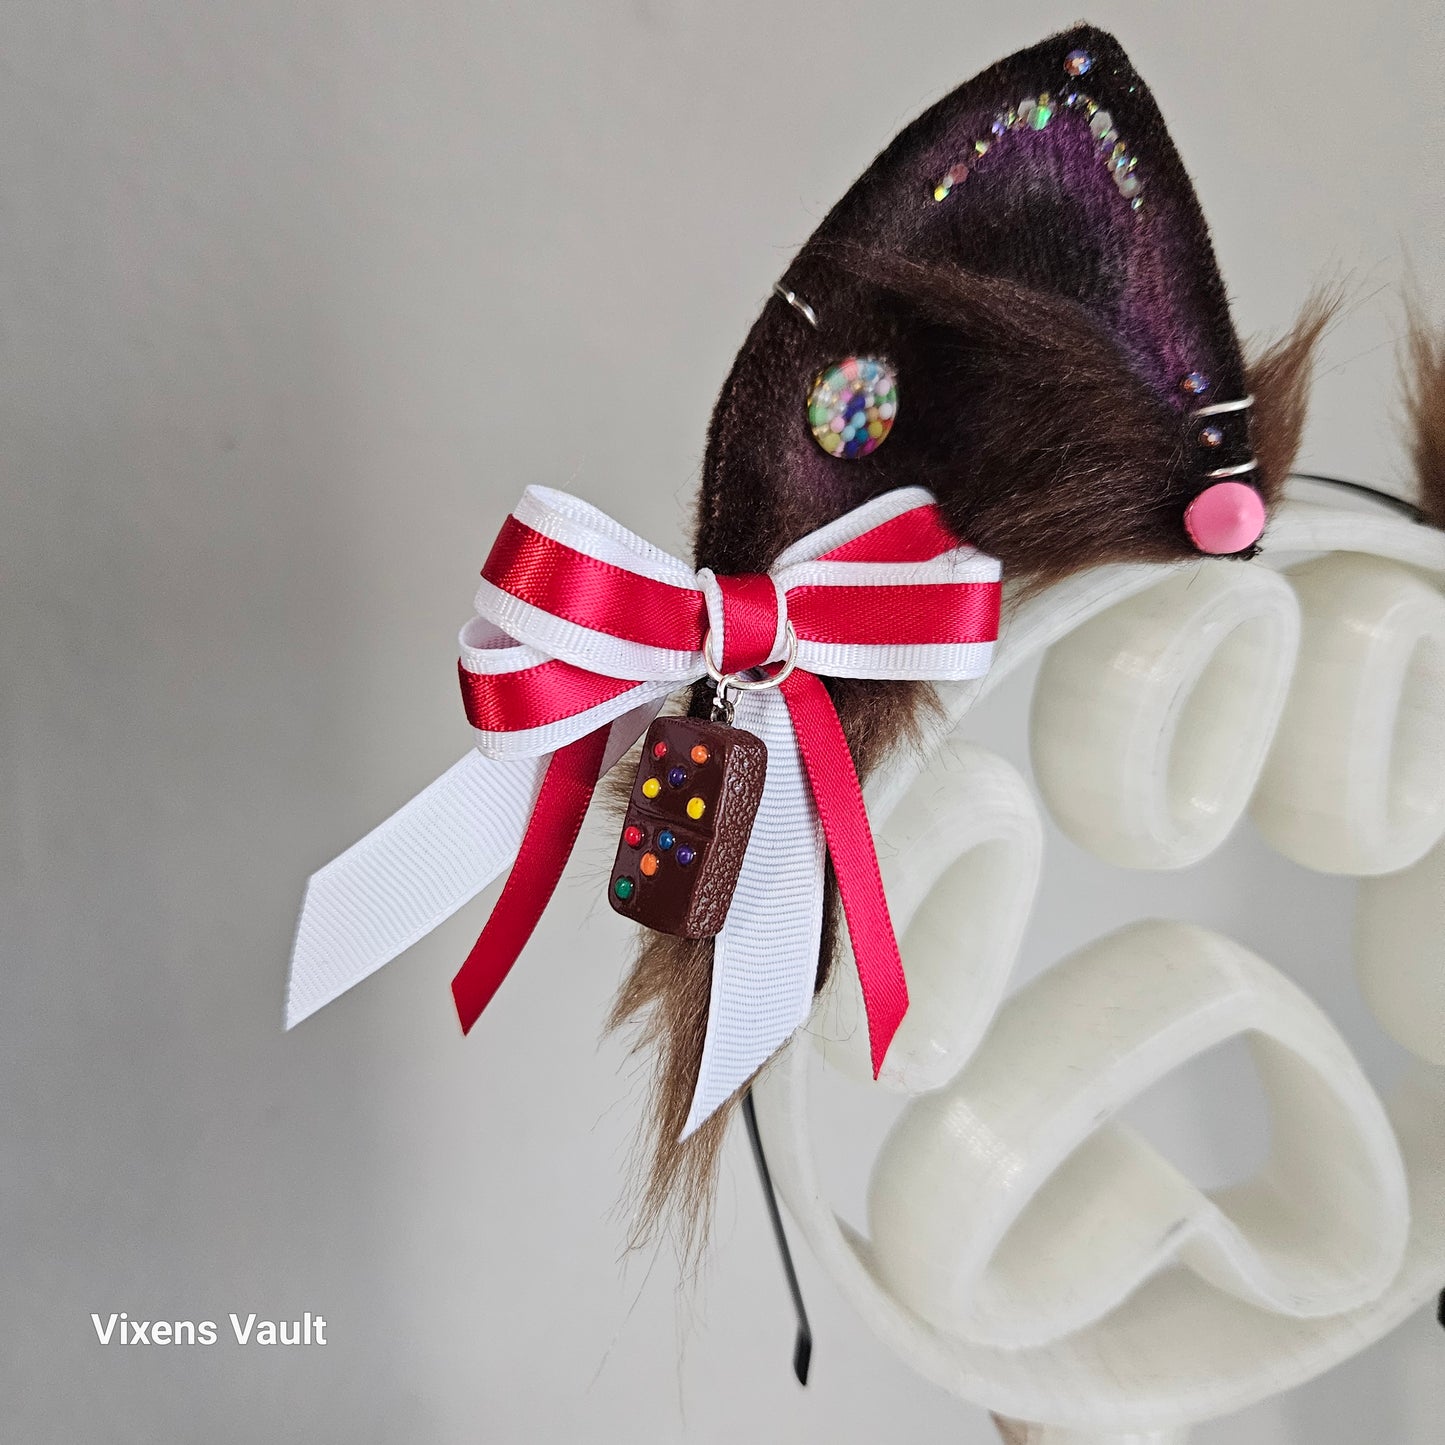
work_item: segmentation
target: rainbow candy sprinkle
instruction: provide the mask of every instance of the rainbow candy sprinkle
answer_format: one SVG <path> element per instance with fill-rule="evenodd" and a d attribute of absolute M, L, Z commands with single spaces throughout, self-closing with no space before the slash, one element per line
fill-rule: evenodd
<path fill-rule="evenodd" d="M 815 380 L 808 398 L 808 417 L 813 436 L 821 447 L 832 456 L 850 459 L 868 455 L 888 436 L 896 417 L 898 403 L 895 377 L 886 363 L 871 357 L 849 357 L 823 371 Z"/>

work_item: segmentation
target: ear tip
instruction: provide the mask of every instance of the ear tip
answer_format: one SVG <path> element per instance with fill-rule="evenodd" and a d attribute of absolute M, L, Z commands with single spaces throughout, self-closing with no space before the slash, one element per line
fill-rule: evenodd
<path fill-rule="evenodd" d="M 1123 44 L 1113 32 L 1086 20 L 1060 32 L 1043 44 L 1048 45 L 1060 43 L 1089 43 L 1112 59 L 1127 58 Z"/>

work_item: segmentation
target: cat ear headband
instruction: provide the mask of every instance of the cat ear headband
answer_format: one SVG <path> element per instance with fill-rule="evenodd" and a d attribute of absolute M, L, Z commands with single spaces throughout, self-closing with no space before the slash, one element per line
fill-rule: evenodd
<path fill-rule="evenodd" d="M 575 496 L 529 487 L 496 536 L 461 644 L 459 677 L 476 750 L 309 882 L 292 959 L 286 1022 L 297 1023 L 424 936 L 511 865 L 500 899 L 452 985 L 464 1032 L 491 1002 L 555 890 L 599 779 L 642 742 L 607 894 L 613 910 L 650 928 L 612 1019 L 638 1018 L 658 1050 L 657 1149 L 644 1220 L 675 1194 L 705 1200 L 728 1105 L 805 1019 L 837 949 L 840 905 L 862 984 L 875 1074 L 907 1006 L 907 988 L 863 804 L 861 780 L 907 733 L 932 684 L 982 675 L 999 629 L 1002 575 L 1030 587 L 1100 563 L 1254 555 L 1298 443 L 1310 353 L 1325 312 L 1308 311 L 1294 334 L 1246 370 L 1198 204 L 1151 94 L 1111 36 L 1084 26 L 1008 58 L 946 97 L 903 131 L 834 208 L 791 264 L 740 350 L 711 420 L 693 562 L 673 558 Z M 690 688 L 687 717 L 657 717 L 668 698 Z"/>

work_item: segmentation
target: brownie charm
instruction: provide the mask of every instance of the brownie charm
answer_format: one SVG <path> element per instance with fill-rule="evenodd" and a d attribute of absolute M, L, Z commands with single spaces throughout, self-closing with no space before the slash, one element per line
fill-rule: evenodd
<path fill-rule="evenodd" d="M 687 938 L 710 937 L 722 930 L 764 788 L 767 751 L 762 739 L 726 720 L 732 711 L 720 687 L 712 718 L 666 717 L 655 720 L 646 734 L 609 888 L 609 898 L 615 911 L 655 930 Z"/>

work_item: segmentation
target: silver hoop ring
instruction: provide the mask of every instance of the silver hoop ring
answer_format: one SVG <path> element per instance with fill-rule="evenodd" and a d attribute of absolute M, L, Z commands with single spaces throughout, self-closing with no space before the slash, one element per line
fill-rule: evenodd
<path fill-rule="evenodd" d="M 816 330 L 819 325 L 818 319 L 815 311 L 807 302 L 790 290 L 784 287 L 781 282 L 775 282 L 772 289 L 774 293 L 793 308 Z"/>
<path fill-rule="evenodd" d="M 1217 480 L 1244 475 L 1257 469 L 1258 461 L 1252 458 L 1248 461 L 1234 466 L 1221 468 L 1209 471 L 1204 474 L 1206 478 Z"/>
<path fill-rule="evenodd" d="M 1255 399 L 1252 394 L 1240 399 L 1212 404 L 1192 409 L 1188 415 L 1196 417 L 1203 417 L 1224 414 L 1246 410 L 1253 406 Z"/>
<path fill-rule="evenodd" d="M 703 640 L 702 654 L 707 674 L 720 687 L 731 688 L 741 692 L 759 692 L 778 686 L 793 672 L 797 662 L 798 640 L 792 623 L 789 619 L 785 624 L 787 651 L 781 667 L 777 672 L 759 679 L 748 679 L 739 674 L 723 674 L 713 660 L 711 650 L 712 630 L 708 630 Z"/>

